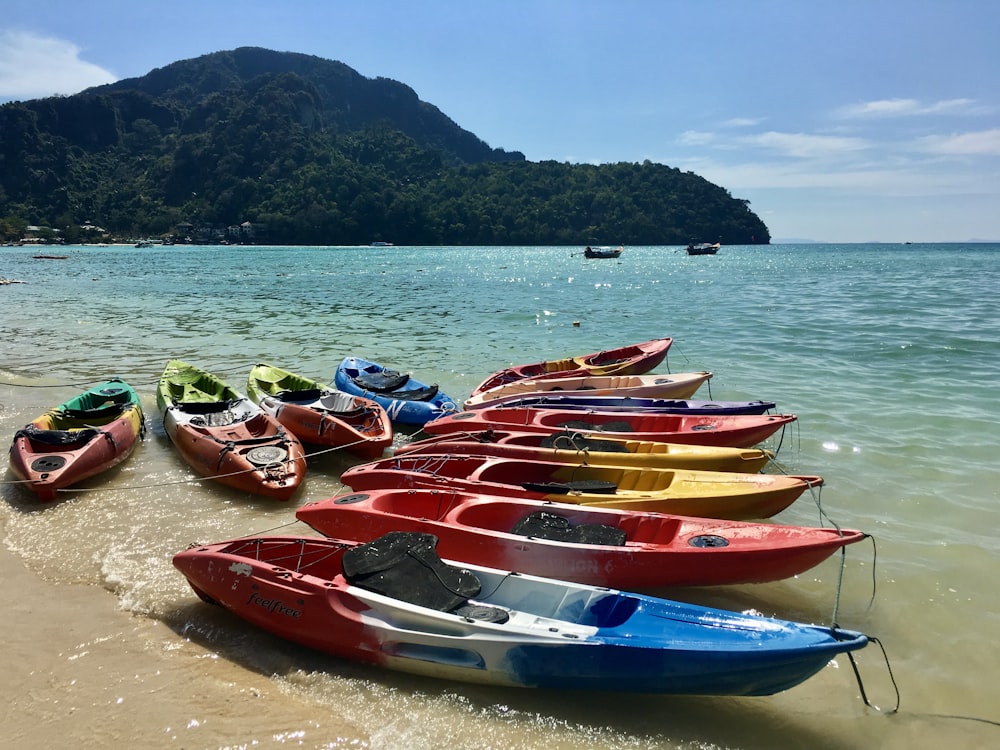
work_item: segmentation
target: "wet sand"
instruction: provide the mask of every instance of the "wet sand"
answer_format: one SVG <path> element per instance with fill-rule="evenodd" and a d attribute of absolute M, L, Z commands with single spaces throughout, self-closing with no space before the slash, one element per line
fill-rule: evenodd
<path fill-rule="evenodd" d="M 4 706 L 0 747 L 64 747 L 87 748 L 130 747 L 363 747 L 369 744 L 356 727 L 346 725 L 301 697 L 283 694 L 267 676 L 246 670 L 186 639 L 158 621 L 129 614 L 119 608 L 116 596 L 93 585 L 49 583 L 25 566 L 22 561 L 0 545 L 0 598 L 5 604 L 3 644 L 5 674 L 0 686 L 0 705 Z"/>

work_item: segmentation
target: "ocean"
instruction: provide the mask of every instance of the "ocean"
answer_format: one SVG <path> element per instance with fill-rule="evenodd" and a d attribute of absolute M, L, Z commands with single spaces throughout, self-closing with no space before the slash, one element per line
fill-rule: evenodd
<path fill-rule="evenodd" d="M 997 455 L 1000 448 L 1000 244 L 790 244 L 723 247 L 716 256 L 688 257 L 680 247 L 627 247 L 619 259 L 584 259 L 581 247 L 1 247 L 0 277 L 23 282 L 0 286 L 0 421 L 7 436 L 47 409 L 97 382 L 120 375 L 142 394 L 148 430 L 145 441 L 121 467 L 43 505 L 7 471 L 1 486 L 0 521 L 9 561 L 38 581 L 5 594 L 22 634 L 5 638 L 5 662 L 26 664 L 13 691 L 36 713 L 8 710 L 6 724 L 86 748 L 122 744 L 165 747 L 456 748 L 943 748 L 987 746 L 1000 737 L 1000 613 Z M 315 457 L 300 492 L 288 503 L 250 496 L 195 477 L 169 444 L 156 411 L 153 388 L 168 359 L 180 358 L 212 370 L 242 391 L 251 365 L 265 361 L 329 383 L 341 358 L 355 354 L 407 372 L 462 401 L 487 374 L 509 365 L 595 351 L 663 336 L 675 338 L 667 360 L 655 372 L 709 370 L 714 374 L 697 398 L 772 400 L 799 420 L 774 444 L 784 471 L 825 477 L 819 505 L 806 494 L 773 522 L 861 529 L 874 537 L 796 578 L 770 584 L 656 592 L 715 606 L 860 630 L 879 640 L 856 655 L 866 702 L 849 661 L 841 656 L 809 681 L 779 695 L 760 698 L 711 698 L 505 690 L 436 681 L 349 663 L 276 639 L 197 599 L 170 559 L 189 545 L 249 535 L 313 533 L 294 519 L 295 507 L 342 492 L 338 476 L 356 460 L 337 453 Z M 60 600 L 69 594 L 89 607 L 63 627 Z M 57 648 L 29 631 L 58 635 L 69 626 L 71 646 Z"/>

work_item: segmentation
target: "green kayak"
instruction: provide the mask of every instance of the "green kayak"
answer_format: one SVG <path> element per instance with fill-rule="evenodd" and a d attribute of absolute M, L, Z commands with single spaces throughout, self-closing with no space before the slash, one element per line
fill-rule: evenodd
<path fill-rule="evenodd" d="M 167 364 L 158 384 L 156 396 L 165 432 L 187 463 L 200 474 L 240 490 L 288 500 L 300 485 L 306 471 L 304 450 L 298 438 L 244 395 L 210 372 L 180 360 L 171 360 Z"/>
<path fill-rule="evenodd" d="M 343 392 L 333 387 L 269 364 L 259 363 L 251 369 L 247 382 L 247 392 L 251 399 L 304 442 L 331 448 L 343 448 L 366 460 L 370 460 L 381 457 L 385 448 L 392 444 L 393 436 L 392 424 L 384 408 L 372 399 Z"/>

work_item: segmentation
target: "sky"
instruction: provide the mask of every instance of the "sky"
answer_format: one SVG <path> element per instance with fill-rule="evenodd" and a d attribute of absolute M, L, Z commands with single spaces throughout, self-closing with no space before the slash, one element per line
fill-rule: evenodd
<path fill-rule="evenodd" d="M 656 162 L 700 175 L 746 201 L 768 227 L 774 241 L 873 242 L 1000 241 L 1000 2 L 988 0 L 363 0 L 174 0 L 168 4 L 127 0 L 5 0 L 0 17 L 0 102 L 73 94 L 91 86 L 139 76 L 176 61 L 247 45 L 308 54 L 345 63 L 366 77 L 398 80 L 492 147 L 522 152 L 529 160 L 579 163 Z"/>

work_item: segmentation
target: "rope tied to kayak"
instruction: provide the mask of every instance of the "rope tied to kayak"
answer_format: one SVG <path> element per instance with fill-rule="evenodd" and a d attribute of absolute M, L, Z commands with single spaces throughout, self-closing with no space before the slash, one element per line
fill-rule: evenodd
<path fill-rule="evenodd" d="M 856 660 L 852 652 L 846 652 L 857 682 L 861 697 L 865 705 L 879 712 L 889 715 L 898 713 L 901 701 L 898 685 L 895 679 L 885 648 L 880 639 L 873 636 L 868 636 L 868 641 L 879 646 L 884 660 L 890 681 L 895 693 L 895 704 L 893 708 L 886 710 L 872 703 L 868 697 Z"/>
<path fill-rule="evenodd" d="M 261 467 L 225 473 L 216 474 L 148 484 L 130 485 L 115 487 L 76 488 L 57 488 L 54 492 L 70 494 L 82 494 L 113 490 L 118 491 L 126 491 L 138 489 L 147 489 L 204 482 L 259 471 Z M 310 458 L 351 448 L 370 441 L 370 437 L 353 442 L 317 451 L 297 457 L 288 457 L 287 462 L 300 461 L 305 462 Z M 0 485 L 23 485 L 32 484 L 35 480 L 2 480 Z"/>
<path fill-rule="evenodd" d="M 428 456 L 415 456 L 411 457 L 405 456 L 394 459 L 389 465 L 398 470 L 407 471 L 411 471 L 415 473 L 427 474 L 431 476 L 437 477 L 441 469 L 451 460 L 463 460 L 465 456 L 453 456 L 449 455 L 441 456 L 432 455 Z M 404 466 L 404 464 L 409 464 L 409 466 Z"/>

